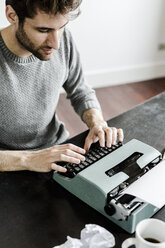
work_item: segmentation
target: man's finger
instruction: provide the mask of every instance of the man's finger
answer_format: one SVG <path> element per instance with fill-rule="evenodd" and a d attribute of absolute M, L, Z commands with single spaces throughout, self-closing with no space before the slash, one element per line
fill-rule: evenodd
<path fill-rule="evenodd" d="M 61 151 L 63 153 L 60 153 L 59 157 L 60 155 L 60 159 L 62 159 L 62 157 L 66 155 L 67 156 L 76 158 L 82 161 L 86 160 L 84 159 L 86 158 L 82 155 L 81 154 L 69 149 L 63 149 L 65 150 Z"/>
<path fill-rule="evenodd" d="M 67 172 L 67 169 L 54 163 L 51 164 L 51 169 L 54 170 L 61 172 L 65 172 L 63 173 Z"/>
<path fill-rule="evenodd" d="M 113 127 L 112 130 L 112 144 L 115 145 L 117 140 L 117 129 Z"/>
<path fill-rule="evenodd" d="M 107 147 L 111 147 L 112 143 L 112 129 L 111 128 L 107 128 L 105 129 L 106 137 L 106 145 Z"/>
<path fill-rule="evenodd" d="M 101 147 L 104 147 L 105 145 L 105 131 L 104 133 L 103 129 L 101 129 L 98 131 L 99 143 Z"/>
<path fill-rule="evenodd" d="M 119 142 L 123 142 L 124 138 L 124 136 L 123 129 L 118 129 L 117 133 L 118 131 L 118 136 Z"/>
<path fill-rule="evenodd" d="M 69 143 L 68 144 L 55 146 L 54 147 L 57 151 L 57 147 L 59 151 L 60 149 L 61 151 L 65 149 L 68 149 L 74 151 L 78 153 L 85 154 L 86 151 L 82 148 L 73 144 Z"/>
<path fill-rule="evenodd" d="M 93 140 L 88 137 L 87 137 L 85 141 L 84 147 L 85 151 L 88 151 L 90 148 L 93 142 Z"/>

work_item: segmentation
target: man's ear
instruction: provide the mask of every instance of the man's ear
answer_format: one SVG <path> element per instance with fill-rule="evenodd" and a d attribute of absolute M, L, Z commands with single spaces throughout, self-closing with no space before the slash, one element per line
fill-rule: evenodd
<path fill-rule="evenodd" d="M 7 5 L 6 8 L 6 15 L 7 19 L 10 23 L 10 24 L 14 25 L 14 24 L 18 23 L 18 17 L 15 11 L 12 7 L 11 5 Z"/>

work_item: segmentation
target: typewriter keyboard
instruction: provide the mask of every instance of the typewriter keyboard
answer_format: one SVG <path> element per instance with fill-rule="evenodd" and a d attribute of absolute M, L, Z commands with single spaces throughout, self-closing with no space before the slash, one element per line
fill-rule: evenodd
<path fill-rule="evenodd" d="M 66 173 L 57 172 L 60 174 L 67 177 L 72 178 L 77 174 L 92 164 L 96 162 L 102 158 L 109 154 L 123 145 L 121 144 L 123 143 L 119 142 L 115 145 L 112 145 L 110 148 L 106 147 L 100 147 L 97 142 L 97 145 L 93 144 L 91 148 L 85 155 L 86 160 L 80 163 L 81 164 L 67 163 L 63 166 L 68 169 Z"/>

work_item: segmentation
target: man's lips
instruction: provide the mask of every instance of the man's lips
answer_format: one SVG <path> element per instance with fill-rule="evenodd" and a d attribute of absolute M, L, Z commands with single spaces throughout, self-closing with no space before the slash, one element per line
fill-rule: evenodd
<path fill-rule="evenodd" d="M 41 49 L 45 52 L 44 53 L 48 55 L 52 53 L 53 51 L 53 49 L 51 48 L 43 48 Z"/>

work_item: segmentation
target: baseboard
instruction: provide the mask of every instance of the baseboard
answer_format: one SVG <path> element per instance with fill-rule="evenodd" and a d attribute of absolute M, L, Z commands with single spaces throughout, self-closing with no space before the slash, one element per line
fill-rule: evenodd
<path fill-rule="evenodd" d="M 91 87 L 94 88 L 105 87 L 109 86 L 118 85 L 129 83 L 144 81 L 153 79 L 158 78 L 165 77 L 165 61 L 153 64 L 148 64 L 136 66 L 123 67 L 119 68 L 103 70 L 93 71 L 83 73 L 85 74 L 85 76 L 86 80 Z M 62 87 L 60 92 L 63 93 L 65 92 Z"/>
<path fill-rule="evenodd" d="M 104 87 L 113 85 L 117 85 L 136 82 L 149 80 L 157 78 L 165 77 L 165 61 L 161 62 L 159 62 L 152 64 L 147 64 L 134 66 L 124 67 L 112 69 L 93 71 L 89 72 L 85 72 L 85 77 L 87 81 L 93 88 Z"/>

